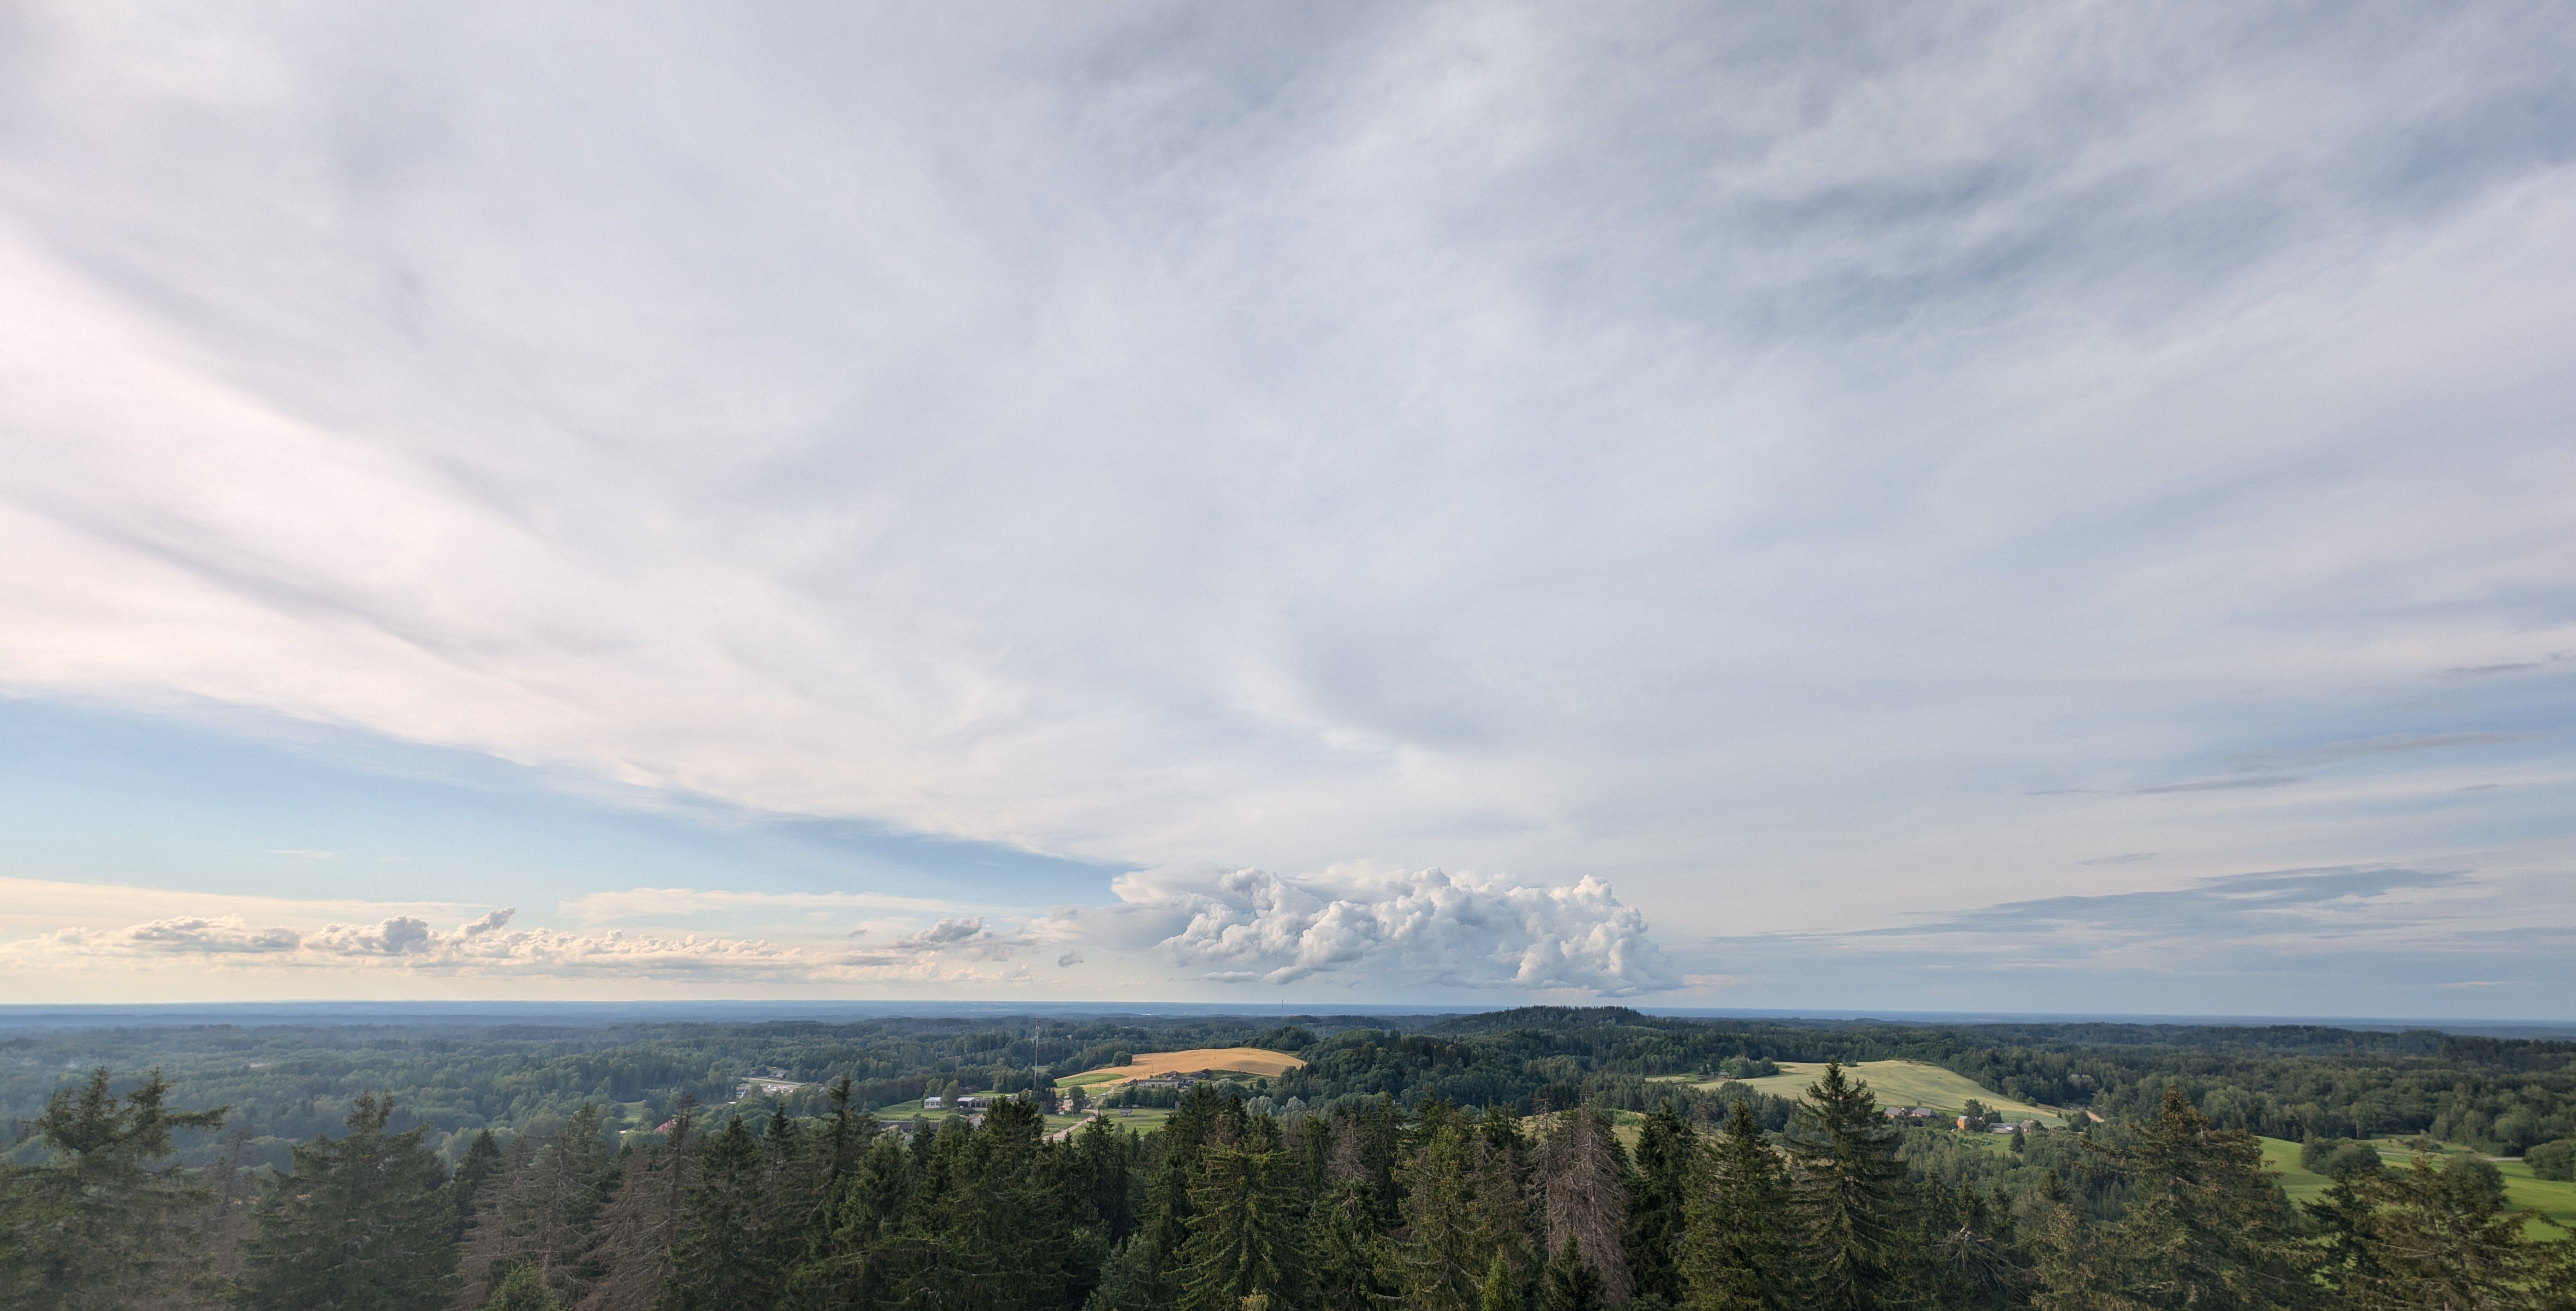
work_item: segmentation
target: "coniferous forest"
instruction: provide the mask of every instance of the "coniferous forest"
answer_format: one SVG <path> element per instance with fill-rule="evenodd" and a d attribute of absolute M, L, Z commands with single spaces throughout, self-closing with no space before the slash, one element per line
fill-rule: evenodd
<path fill-rule="evenodd" d="M 379 1028 L 20 1034 L 5 1041 L 15 1147 L 0 1175 L 0 1305 L 16 1308 L 1092 1308 L 1102 1311 L 1335 1308 L 2576 1308 L 2576 1243 L 2514 1211 L 2485 1152 L 2435 1149 L 2438 1138 L 2553 1161 L 2576 1103 L 2576 1044 L 2315 1029 L 1890 1025 L 1681 1020 L 1618 1010 L 1533 1010 L 1334 1029 L 1324 1018 L 1016 1023 L 910 1020 L 847 1025 L 667 1026 L 556 1034 Z M 1195 1083 L 1150 1120 L 1049 1121 L 1055 1080 L 1153 1049 L 1264 1045 L 1306 1061 L 1288 1075 Z M 1988 1138 L 1891 1118 L 1846 1060 L 1938 1064 L 2004 1097 L 2063 1109 L 2067 1126 Z M 1787 1097 L 1688 1076 L 1797 1060 L 1833 1062 Z M 2301 1159 L 2334 1182 L 2301 1205 L 2286 1196 L 2257 1135 L 2305 1141 Z M 953 1086 L 992 1090 L 970 1118 L 877 1112 Z M 285 1120 L 327 1108 L 338 1116 L 270 1161 L 251 1151 Z M 159 1068 L 63 1070 L 67 1051 L 164 1056 Z M 2405 1162 L 2355 1148 L 2352 1135 L 2421 1134 L 2427 1149 Z M 785 1096 L 733 1096 L 737 1073 L 773 1074 Z"/>

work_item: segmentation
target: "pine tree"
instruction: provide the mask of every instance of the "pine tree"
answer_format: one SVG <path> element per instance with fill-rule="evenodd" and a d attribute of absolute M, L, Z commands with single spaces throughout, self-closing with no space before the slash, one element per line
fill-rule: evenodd
<path fill-rule="evenodd" d="M 1542 1270 L 1538 1302 L 1540 1311 L 1600 1311 L 1605 1304 L 1605 1283 L 1599 1271 L 1586 1259 L 1574 1234 L 1570 1233 Z"/>
<path fill-rule="evenodd" d="M 211 1199 L 179 1173 L 151 1168 L 173 1151 L 176 1129 L 219 1127 L 227 1111 L 173 1112 L 166 1107 L 169 1087 L 157 1069 L 138 1087 L 119 1097 L 105 1068 L 99 1068 L 83 1085 L 54 1092 L 34 1124 L 50 1159 L 33 1167 L 0 1166 L 0 1288 L 0 1303 L 16 1311 L 63 1311 L 186 1304 L 207 1282 L 202 1249 L 191 1240 Z"/>
<path fill-rule="evenodd" d="M 1666 1102 L 1646 1117 L 1637 1144 L 1635 1182 L 1629 1198 L 1625 1243 L 1629 1268 L 1636 1294 L 1676 1304 L 1684 1297 L 1679 1262 L 1687 1227 L 1686 1200 L 1697 1153 L 1697 1133 Z"/>
<path fill-rule="evenodd" d="M 1841 1311 L 1863 1311 L 1915 1305 L 1920 1299 L 1910 1238 L 1914 1227 L 1904 1205 L 1905 1165 L 1897 1158 L 1898 1132 L 1880 1112 L 1866 1082 L 1850 1081 L 1839 1062 L 1831 1062 L 1807 1091 L 1788 1139 L 1800 1261 L 1806 1276 L 1809 1305 Z"/>
<path fill-rule="evenodd" d="M 1687 1204 L 1688 1241 L 1682 1246 L 1682 1276 L 1693 1311 L 1785 1311 L 1799 1305 L 1800 1272 L 1794 1268 L 1792 1250 L 1793 1196 L 1787 1165 L 1766 1142 L 1748 1098 L 1734 1099 L 1725 1130 L 1701 1148 Z"/>
<path fill-rule="evenodd" d="M 1609 1300 L 1625 1299 L 1632 1288 L 1623 1242 L 1627 1211 L 1627 1161 L 1606 1114 L 1588 1104 L 1555 1114 L 1539 1147 L 1538 1168 L 1546 1238 L 1552 1250 L 1572 1240 Z"/>
<path fill-rule="evenodd" d="M 347 1135 L 335 1140 L 326 1135 L 294 1148 L 292 1173 L 274 1184 L 243 1252 L 240 1305 L 255 1311 L 437 1311 L 456 1294 L 453 1210 L 443 1163 L 422 1146 L 426 1124 L 401 1133 L 387 1133 L 394 1104 L 391 1095 L 359 1096 L 346 1120 Z"/>
<path fill-rule="evenodd" d="M 2101 1147 L 2090 1134 L 2086 1144 L 2128 1187 L 2128 1215 L 2114 1226 L 2083 1226 L 2071 1207 L 2061 1209 L 2042 1233 L 2037 1305 L 2049 1311 L 2090 1311 L 2095 1308 L 2190 1308 L 2194 1311 L 2261 1311 L 2309 1306 L 2318 1299 L 2312 1274 L 2323 1255 L 2295 1234 L 2293 1215 L 2275 1177 L 2265 1170 L 2259 1142 L 2250 1133 L 2215 1129 L 2176 1086 L 2167 1088 L 2158 1117 L 2135 1127 L 2128 1143 Z"/>

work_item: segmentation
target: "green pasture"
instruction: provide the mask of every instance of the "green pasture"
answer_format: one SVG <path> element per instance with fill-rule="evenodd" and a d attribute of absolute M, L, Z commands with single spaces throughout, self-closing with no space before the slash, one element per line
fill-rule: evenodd
<path fill-rule="evenodd" d="M 2494 1160 L 2504 1179 L 2508 1208 L 2526 1213 L 2526 1235 L 2536 1240 L 2554 1240 L 2576 1230 L 2576 1183 L 2538 1180 L 2521 1160 Z M 2304 1207 L 2318 1200 L 2332 1181 L 2299 1168 L 2301 1144 L 2264 1137 L 2261 1141 L 2267 1165 L 2277 1172 L 2290 1199 Z M 2404 1169 L 2414 1157 L 2410 1139 L 2377 1139 L 2373 1142 L 2390 1169 Z M 2460 1144 L 2440 1144 L 2435 1158 L 2476 1154 L 2475 1150 Z"/>
<path fill-rule="evenodd" d="M 1916 1106 L 1930 1108 L 1952 1116 L 1962 1113 L 1968 1100 L 1975 1099 L 2003 1118 L 2036 1120 L 2052 1128 L 2066 1123 L 2060 1112 L 2007 1098 L 1947 1069 L 1912 1061 L 1890 1060 L 1846 1065 L 1849 1076 L 1868 1083 L 1880 1106 Z M 1733 1085 L 1779 1097 L 1797 1099 L 1823 1073 L 1823 1063 L 1779 1062 L 1781 1074 L 1750 1079 L 1691 1082 L 1696 1089 L 1710 1090 Z"/>

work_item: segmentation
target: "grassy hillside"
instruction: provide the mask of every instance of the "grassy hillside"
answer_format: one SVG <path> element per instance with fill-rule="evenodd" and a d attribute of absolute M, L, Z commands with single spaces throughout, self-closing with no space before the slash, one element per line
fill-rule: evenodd
<path fill-rule="evenodd" d="M 1884 1060 L 1857 1063 L 1846 1067 L 1852 1077 L 1867 1082 L 1881 1106 L 1921 1106 L 1956 1115 L 1963 1111 L 1967 1100 L 1974 1099 L 2008 1118 L 2028 1118 L 2053 1127 L 2065 1123 L 2059 1112 L 2005 1097 L 1949 1070 L 1915 1061 Z M 1799 1098 L 1823 1071 L 1823 1063 L 1778 1062 L 1781 1074 L 1752 1079 L 1692 1084 L 1701 1090 L 1735 1085 L 1782 1098 Z"/>

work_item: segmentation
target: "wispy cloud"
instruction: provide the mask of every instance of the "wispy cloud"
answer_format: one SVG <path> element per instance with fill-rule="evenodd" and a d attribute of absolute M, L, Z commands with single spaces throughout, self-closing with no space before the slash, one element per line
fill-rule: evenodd
<path fill-rule="evenodd" d="M 2520 732 L 2462 731 L 2430 734 L 2394 734 L 2325 743 L 2308 747 L 2271 749 L 2239 753 L 2231 759 L 2239 768 L 2251 771 L 2272 771 L 2360 758 L 2504 745 L 2528 741 L 2534 735 Z"/>
<path fill-rule="evenodd" d="M 883 945 L 843 948 L 708 935 L 580 934 L 543 928 L 510 929 L 514 911 L 503 908 L 443 931 L 416 917 L 396 917 L 368 925 L 330 924 L 308 931 L 252 924 L 237 916 L 171 918 L 106 930 L 69 929 L 0 945 L 0 964 L 57 968 L 139 961 L 193 962 L 209 967 L 239 966 L 316 971 L 387 969 L 434 976 L 481 976 L 530 980 L 628 976 L 813 983 L 840 981 L 927 982 L 972 980 L 978 976 L 963 963 L 1001 961 L 1033 944 L 1025 936 L 995 932 L 978 919 L 943 922 Z"/>
<path fill-rule="evenodd" d="M 2305 782 L 2303 777 L 2284 775 L 2262 775 L 2258 776 L 2187 781 L 2153 786 L 2137 789 L 2138 794 L 2145 795 L 2278 788 Z"/>
<path fill-rule="evenodd" d="M 2576 28 L 2549 6 L 2204 6 L 1548 7 L 1053 6 L 1003 24 L 948 6 L 419 7 L 357 0 L 298 18 L 255 5 L 180 18 L 72 2 L 14 10 L 0 185 L 0 678 L 7 694 L 148 709 L 183 702 L 487 756 L 722 813 L 833 819 L 1130 869 L 1514 869 L 1524 886 L 1140 880 L 1098 922 L 1172 924 L 1133 953 L 1194 976 L 1644 991 L 1715 961 L 1653 962 L 1643 922 L 1683 939 L 1813 921 L 1817 909 L 1993 902 L 2088 851 L 2227 852 L 2244 867 L 2437 850 L 2564 828 L 2569 783 L 2457 793 L 2446 750 L 2568 751 L 2562 663 L 2576 626 L 2540 601 L 2576 587 L 2562 490 L 2575 481 L 2576 173 L 2568 170 Z M 1037 934 L 1027 897 L 871 874 L 804 901 L 692 890 L 757 880 L 758 862 L 711 859 L 645 873 L 531 842 L 529 907 L 559 905 L 573 941 L 680 941 L 693 914 L 729 943 L 784 942 L 787 916 L 890 944 L 941 920 Z M 258 958 L 259 909 L 168 902 L 83 933 L 137 928 Z M 2321 786 L 2187 804 L 2187 794 L 2282 789 L 2366 758 L 2395 781 L 2369 800 Z M 351 854 L 328 867 L 387 904 L 436 883 Z M 2177 854 L 2092 875 L 2127 892 L 2209 869 Z M 445 942 L 370 911 L 350 941 Z M 105 835 L 69 865 L 140 879 Z M 2381 803 L 2416 783 L 2445 813 Z M 263 859 L 277 889 L 320 871 Z"/>

